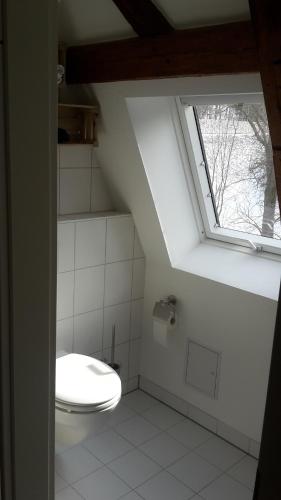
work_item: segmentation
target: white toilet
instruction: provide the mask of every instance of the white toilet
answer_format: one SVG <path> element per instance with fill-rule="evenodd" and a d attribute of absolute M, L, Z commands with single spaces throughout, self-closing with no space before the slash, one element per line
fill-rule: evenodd
<path fill-rule="evenodd" d="M 56 432 L 56 441 L 59 446 L 72 446 L 84 440 L 90 435 L 98 431 L 107 421 L 111 413 L 117 406 L 121 398 L 121 394 L 122 390 L 120 377 L 113 369 L 106 364 L 94 358 L 87 356 L 73 353 L 69 354 L 65 353 L 56 359 L 56 391 L 55 410 Z"/>

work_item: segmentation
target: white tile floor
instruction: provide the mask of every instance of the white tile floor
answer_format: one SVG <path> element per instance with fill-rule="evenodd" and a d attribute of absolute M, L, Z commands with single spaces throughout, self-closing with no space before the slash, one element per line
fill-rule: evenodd
<path fill-rule="evenodd" d="M 189 500 L 252 500 L 257 461 L 213 434 L 141 391 L 136 391 L 124 397 L 118 408 L 113 415 L 109 426 L 98 435 L 81 444 L 56 455 L 56 500 Z"/>

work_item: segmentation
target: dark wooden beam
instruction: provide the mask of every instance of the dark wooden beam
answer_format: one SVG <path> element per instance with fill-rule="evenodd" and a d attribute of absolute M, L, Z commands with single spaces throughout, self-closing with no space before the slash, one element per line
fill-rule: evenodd
<path fill-rule="evenodd" d="M 155 36 L 173 32 L 173 28 L 151 0 L 112 0 L 118 8 L 137 34 L 142 37 Z"/>
<path fill-rule="evenodd" d="M 259 64 L 255 40 L 251 22 L 239 22 L 216 26 L 176 31 L 170 34 L 149 38 L 136 38 L 125 40 L 81 46 L 67 48 L 66 61 L 66 80 L 69 84 L 74 83 L 79 84 L 86 83 L 163 78 L 185 76 L 227 74 L 259 72 Z"/>
<path fill-rule="evenodd" d="M 250 9 L 254 28 L 259 59 L 259 63 L 264 95 L 273 150 L 273 156 L 277 189 L 280 209 L 281 207 L 281 4 L 280 0 L 250 0 Z"/>

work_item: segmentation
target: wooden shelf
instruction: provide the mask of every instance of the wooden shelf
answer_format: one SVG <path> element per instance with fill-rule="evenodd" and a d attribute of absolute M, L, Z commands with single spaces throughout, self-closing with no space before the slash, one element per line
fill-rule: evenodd
<path fill-rule="evenodd" d="M 96 119 L 98 115 L 98 107 L 91 105 L 70 104 L 58 103 L 58 127 L 65 131 L 65 139 L 58 141 L 63 144 L 91 144 L 97 147 L 98 143 L 96 133 Z"/>

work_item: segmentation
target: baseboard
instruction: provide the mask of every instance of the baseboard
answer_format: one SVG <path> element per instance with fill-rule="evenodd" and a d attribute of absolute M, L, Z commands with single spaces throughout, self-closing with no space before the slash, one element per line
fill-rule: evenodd
<path fill-rule="evenodd" d="M 235 429 L 210 415 L 193 405 L 178 397 L 144 377 L 140 375 L 139 388 L 166 404 L 180 413 L 193 420 L 202 426 L 254 457 L 258 459 L 259 455 L 260 443 L 241 433 Z"/>

